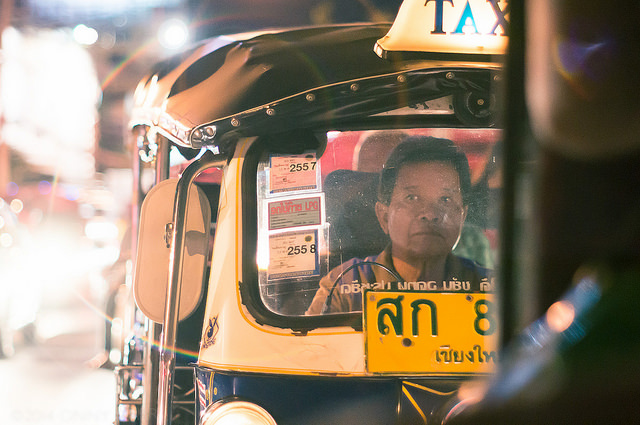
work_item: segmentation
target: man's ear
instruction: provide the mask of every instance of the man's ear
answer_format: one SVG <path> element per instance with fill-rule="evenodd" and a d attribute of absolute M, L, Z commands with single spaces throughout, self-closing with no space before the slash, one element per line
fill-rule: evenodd
<path fill-rule="evenodd" d="M 375 210 L 377 218 L 381 227 L 385 234 L 389 234 L 388 229 L 388 211 L 389 207 L 381 202 L 377 201 L 375 206 Z"/>

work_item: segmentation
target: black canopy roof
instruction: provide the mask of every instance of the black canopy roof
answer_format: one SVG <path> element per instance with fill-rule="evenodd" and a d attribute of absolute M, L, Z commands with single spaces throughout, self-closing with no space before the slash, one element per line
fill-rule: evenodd
<path fill-rule="evenodd" d="M 231 134 L 255 135 L 276 132 L 284 126 L 313 128 L 344 125 L 370 119 L 389 119 L 384 112 L 409 107 L 418 112 L 420 102 L 456 93 L 487 92 L 499 68 L 498 64 L 458 60 L 450 55 L 446 57 L 432 55 L 416 60 L 405 60 L 400 57 L 389 60 L 378 57 L 373 50 L 375 42 L 386 34 L 391 25 L 385 24 L 349 25 L 278 30 L 216 38 L 202 43 L 188 51 L 157 65 L 149 76 L 139 84 L 136 94 L 132 125 L 144 124 L 156 127 L 177 144 L 192 147 L 215 144 Z"/>

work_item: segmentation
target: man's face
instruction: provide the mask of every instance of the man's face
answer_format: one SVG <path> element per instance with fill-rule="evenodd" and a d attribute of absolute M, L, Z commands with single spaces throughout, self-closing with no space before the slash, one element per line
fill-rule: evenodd
<path fill-rule="evenodd" d="M 376 212 L 382 228 L 390 236 L 393 256 L 405 261 L 419 261 L 429 257 L 447 255 L 458 241 L 467 210 L 463 204 L 458 173 L 451 164 L 444 162 L 422 162 L 403 165 L 399 170 L 389 206 L 380 203 L 376 204 Z"/>

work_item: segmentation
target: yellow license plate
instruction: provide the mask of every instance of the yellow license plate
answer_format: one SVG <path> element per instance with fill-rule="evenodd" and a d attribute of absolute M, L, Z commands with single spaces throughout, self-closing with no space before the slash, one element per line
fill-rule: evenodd
<path fill-rule="evenodd" d="M 398 291 L 392 292 L 366 291 L 364 295 L 364 325 L 366 366 L 369 373 L 390 374 L 463 375 L 493 373 L 497 361 L 498 329 L 497 305 L 492 293 L 455 293 L 411 292 Z"/>

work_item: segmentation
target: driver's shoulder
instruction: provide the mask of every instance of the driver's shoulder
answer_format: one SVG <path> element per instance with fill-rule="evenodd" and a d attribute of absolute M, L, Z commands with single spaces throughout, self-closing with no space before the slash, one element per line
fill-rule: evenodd
<path fill-rule="evenodd" d="M 458 273 L 464 276 L 468 276 L 480 279 L 493 277 L 494 273 L 493 269 L 487 268 L 480 265 L 476 262 L 472 260 L 467 258 L 454 255 L 451 255 L 451 268 L 453 273 Z"/>

